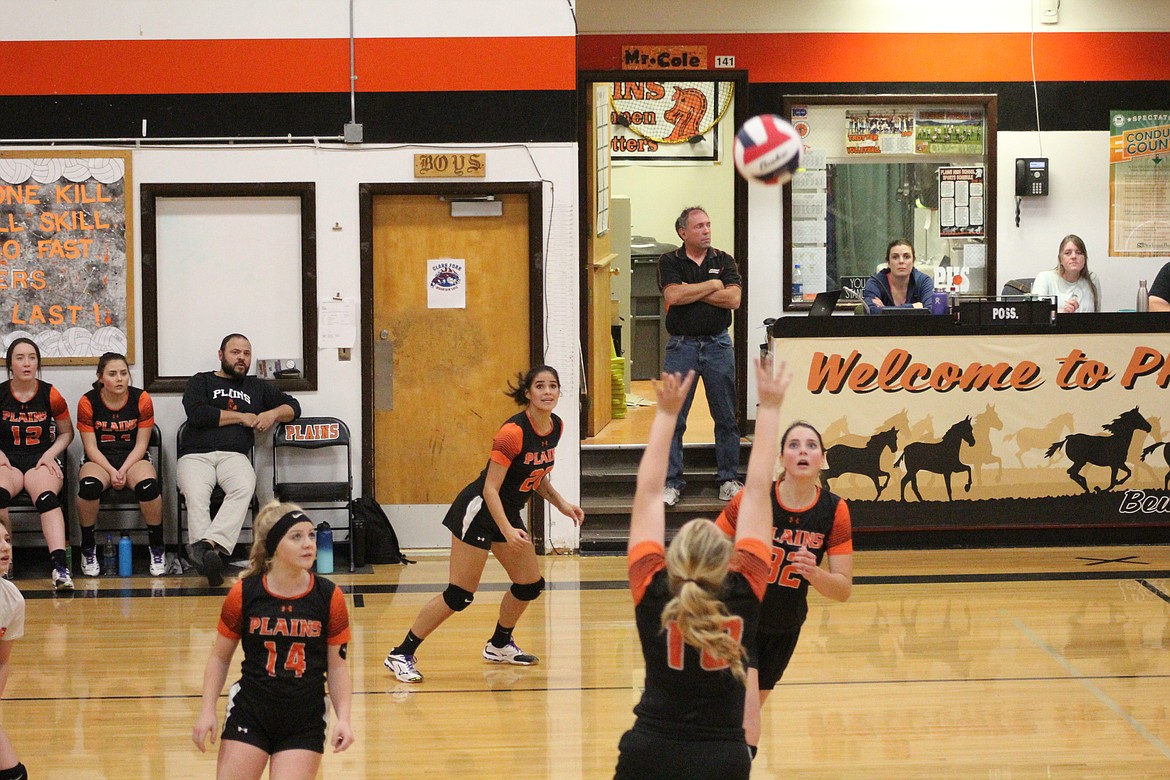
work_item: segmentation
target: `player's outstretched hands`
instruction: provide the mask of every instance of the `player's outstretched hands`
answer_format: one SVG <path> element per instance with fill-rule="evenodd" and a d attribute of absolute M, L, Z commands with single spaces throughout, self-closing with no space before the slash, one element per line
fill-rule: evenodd
<path fill-rule="evenodd" d="M 755 365 L 759 403 L 761 407 L 780 408 L 791 380 L 791 374 L 788 370 L 785 362 L 781 361 L 774 371 L 771 358 L 758 359 L 754 360 Z"/>
<path fill-rule="evenodd" d="M 695 377 L 695 370 L 689 370 L 685 377 L 678 373 L 671 373 L 663 372 L 659 380 L 653 383 L 657 398 L 658 409 L 668 414 L 677 415 L 685 401 Z"/>

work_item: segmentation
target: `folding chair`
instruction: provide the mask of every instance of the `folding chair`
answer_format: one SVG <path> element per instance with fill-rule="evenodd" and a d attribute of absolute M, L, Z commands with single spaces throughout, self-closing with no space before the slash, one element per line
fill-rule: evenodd
<path fill-rule="evenodd" d="M 278 425 L 275 431 L 273 443 L 273 493 L 277 500 L 295 503 L 307 509 L 346 510 L 346 525 L 337 527 L 346 531 L 349 546 L 350 570 L 354 570 L 354 540 L 351 532 L 353 517 L 352 499 L 353 483 L 351 436 L 346 423 L 335 417 L 300 417 L 295 421 Z M 298 457 L 290 450 L 319 450 L 327 448 L 344 448 L 344 460 L 345 480 L 316 480 L 296 479 L 288 474 L 295 464 L 300 473 L 317 477 L 340 477 L 341 469 L 336 457 L 323 463 L 321 458 Z"/>
<path fill-rule="evenodd" d="M 185 559 L 187 550 L 185 515 L 187 508 L 186 502 L 176 477 L 175 485 L 176 489 L 176 516 L 178 532 L 178 544 L 180 553 Z M 210 500 L 209 512 L 214 519 L 225 498 L 225 491 L 217 484 L 213 489 Z M 185 434 L 189 424 L 185 420 L 180 426 L 176 435 L 176 453 L 181 452 Z M 253 493 L 249 506 L 250 512 L 253 518 L 259 510 L 258 497 Z M 253 443 L 246 455 L 255 469 L 255 447 Z M 244 529 L 250 529 L 251 525 L 250 518 L 245 518 Z"/>

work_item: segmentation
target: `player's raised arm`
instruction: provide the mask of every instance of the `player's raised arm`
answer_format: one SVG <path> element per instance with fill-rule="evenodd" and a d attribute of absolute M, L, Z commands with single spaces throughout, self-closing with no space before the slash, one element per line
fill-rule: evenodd
<path fill-rule="evenodd" d="M 755 367 L 759 400 L 754 440 L 749 459 L 743 497 L 739 509 L 736 539 L 753 537 L 771 545 L 773 520 L 769 496 L 778 448 L 779 430 L 779 413 L 791 376 L 783 362 L 773 370 L 771 359 L 763 360 L 756 359 Z"/>
<path fill-rule="evenodd" d="M 632 550 L 640 541 L 663 541 L 665 533 L 665 508 L 662 497 L 667 471 L 671 441 L 678 415 L 696 375 L 693 369 L 684 376 L 663 372 L 659 381 L 654 384 L 657 400 L 656 410 L 649 434 L 647 445 L 640 462 L 632 510 L 628 549 Z"/>

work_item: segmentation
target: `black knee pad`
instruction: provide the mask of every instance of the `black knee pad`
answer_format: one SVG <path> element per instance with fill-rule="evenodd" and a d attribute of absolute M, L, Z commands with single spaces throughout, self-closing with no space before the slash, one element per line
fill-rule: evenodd
<path fill-rule="evenodd" d="M 0 488 L 0 509 L 4 509 L 8 507 L 12 498 L 12 494 L 5 488 Z"/>
<path fill-rule="evenodd" d="M 35 499 L 34 506 L 39 513 L 45 513 L 60 508 L 61 504 L 56 493 L 50 491 L 46 491 Z"/>
<path fill-rule="evenodd" d="M 149 478 L 139 482 L 134 488 L 134 493 L 140 502 L 149 501 L 158 498 L 161 494 L 161 487 L 156 479 Z"/>
<path fill-rule="evenodd" d="M 85 500 L 98 500 L 104 491 L 104 487 L 101 481 L 94 477 L 87 476 L 79 479 L 78 490 L 78 498 Z"/>
<path fill-rule="evenodd" d="M 545 586 L 545 581 L 543 577 L 536 582 L 525 584 L 512 583 L 510 591 L 517 600 L 524 601 L 532 601 L 538 598 Z"/>
<path fill-rule="evenodd" d="M 443 593 L 443 598 L 448 607 L 454 611 L 459 612 L 467 608 L 472 602 L 474 598 L 474 593 L 450 583 Z"/>
<path fill-rule="evenodd" d="M 0 770 L 0 780 L 27 780 L 28 777 L 26 768 L 23 764 L 19 763 L 10 769 Z"/>

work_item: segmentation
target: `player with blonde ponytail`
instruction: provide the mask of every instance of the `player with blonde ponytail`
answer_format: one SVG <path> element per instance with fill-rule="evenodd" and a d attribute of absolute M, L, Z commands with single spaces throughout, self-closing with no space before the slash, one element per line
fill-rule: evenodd
<path fill-rule="evenodd" d="M 779 409 L 790 378 L 782 365 L 774 376 L 770 363 L 756 362 L 756 375 L 760 401 L 755 440 L 740 501 L 739 523 L 734 543 L 710 520 L 698 519 L 687 522 L 665 550 L 665 509 L 661 498 L 676 419 L 694 380 L 694 371 L 684 376 L 664 373 L 656 385 L 657 409 L 638 473 L 629 538 L 629 576 L 646 675 L 643 696 L 635 708 L 636 722 L 621 738 L 615 779 L 748 778 L 752 766 L 743 728 L 746 690 L 745 645 L 753 640 L 769 573 L 771 518 L 768 493 L 777 450 Z"/>

